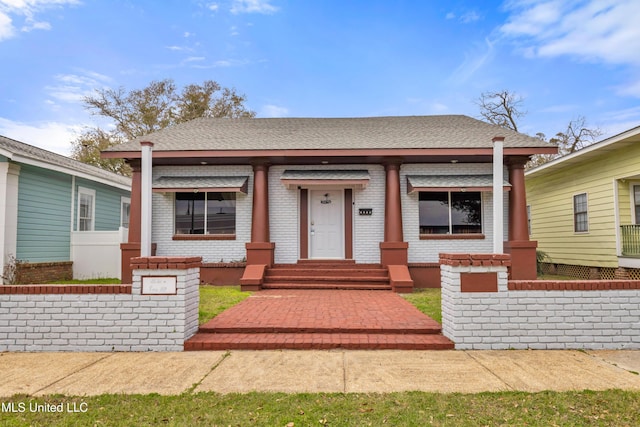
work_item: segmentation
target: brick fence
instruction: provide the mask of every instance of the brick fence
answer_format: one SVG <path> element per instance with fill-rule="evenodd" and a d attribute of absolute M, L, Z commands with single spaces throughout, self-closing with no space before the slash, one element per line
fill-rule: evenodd
<path fill-rule="evenodd" d="M 42 262 L 38 263 L 20 262 L 16 263 L 16 272 L 15 283 L 22 284 L 37 284 L 55 281 L 69 280 L 73 278 L 73 261 L 61 261 L 59 262 Z"/>
<path fill-rule="evenodd" d="M 458 349 L 640 349 L 640 281 L 624 280 L 530 281 L 508 281 L 509 255 L 473 254 L 440 254 L 442 282 L 442 318 L 443 334 L 453 341 Z"/>
<path fill-rule="evenodd" d="M 182 351 L 185 340 L 194 335 L 198 327 L 199 281 L 200 257 L 179 258 L 149 257 L 132 259 L 133 283 L 129 285 L 32 285 L 0 286 L 0 351 Z"/>

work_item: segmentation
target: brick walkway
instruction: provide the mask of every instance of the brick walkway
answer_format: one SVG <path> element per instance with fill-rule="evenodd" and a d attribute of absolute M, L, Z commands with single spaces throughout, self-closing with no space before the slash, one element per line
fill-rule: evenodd
<path fill-rule="evenodd" d="M 241 303 L 222 313 L 201 327 L 199 333 L 185 343 L 185 350 L 302 348 L 360 348 L 430 349 L 453 348 L 452 343 L 440 334 L 440 325 L 419 311 L 397 294 L 387 291 L 343 290 L 263 290 L 254 294 Z"/>

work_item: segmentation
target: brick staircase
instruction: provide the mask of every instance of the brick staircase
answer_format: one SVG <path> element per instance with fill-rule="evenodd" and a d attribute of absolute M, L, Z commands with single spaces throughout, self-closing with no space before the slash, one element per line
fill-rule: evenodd
<path fill-rule="evenodd" d="M 332 289 L 355 290 L 391 290 L 388 270 L 379 264 L 357 264 L 352 260 L 302 260 L 295 264 L 277 264 L 266 270 L 262 289 Z"/>

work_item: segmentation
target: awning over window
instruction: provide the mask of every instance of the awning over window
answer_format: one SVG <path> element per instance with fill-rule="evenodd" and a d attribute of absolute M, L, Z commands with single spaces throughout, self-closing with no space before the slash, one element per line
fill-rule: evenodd
<path fill-rule="evenodd" d="M 172 176 L 162 176 L 153 181 L 153 192 L 238 192 L 247 193 L 248 180 L 248 176 L 182 176 L 178 177 Z"/>
<path fill-rule="evenodd" d="M 285 170 L 281 177 L 282 183 L 289 188 L 293 188 L 299 186 L 309 187 L 310 186 L 321 186 L 332 185 L 353 186 L 363 188 L 368 184 L 370 178 L 368 170 Z"/>
<path fill-rule="evenodd" d="M 407 192 L 410 193 L 422 191 L 427 192 L 454 191 L 493 191 L 493 179 L 492 175 L 413 175 L 407 177 Z M 511 185 L 509 182 L 504 180 L 504 190 L 509 192 Z"/>

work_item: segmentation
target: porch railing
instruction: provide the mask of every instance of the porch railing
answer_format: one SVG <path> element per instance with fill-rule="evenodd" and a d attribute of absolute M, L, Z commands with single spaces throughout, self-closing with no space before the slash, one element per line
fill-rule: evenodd
<path fill-rule="evenodd" d="M 640 257 L 640 225 L 621 225 L 622 247 L 622 256 Z"/>

